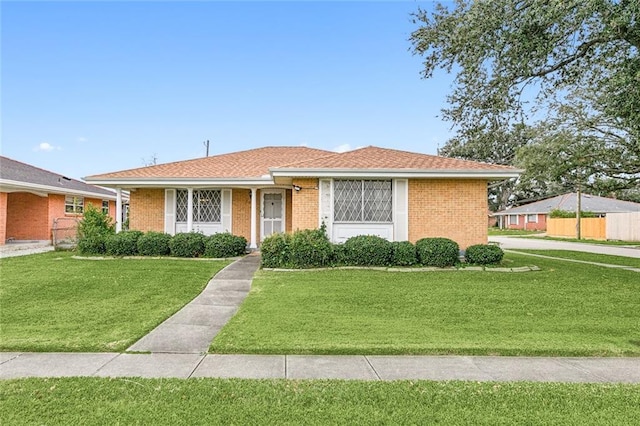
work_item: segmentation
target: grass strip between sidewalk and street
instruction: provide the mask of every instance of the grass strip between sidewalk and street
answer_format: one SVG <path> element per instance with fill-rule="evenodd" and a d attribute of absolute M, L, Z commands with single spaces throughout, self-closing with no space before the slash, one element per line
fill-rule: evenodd
<path fill-rule="evenodd" d="M 600 384 L 461 382 L 400 381 L 390 382 L 338 381 L 325 380 L 319 381 L 190 379 L 146 379 L 61 378 L 57 379 L 25 379 L 0 381 L 0 423 L 9 425 L 46 424 L 306 424 L 467 424 L 504 425 L 519 424 L 628 425 L 640 423 L 640 385 Z"/>
<path fill-rule="evenodd" d="M 51 253 L 1 259 L 2 283 L 0 294 L 0 325 L 2 330 L 1 351 L 67 352 L 89 352 L 122 351 L 149 332 L 199 294 L 215 274 L 230 262 L 226 261 L 207 261 L 155 259 L 130 259 L 84 260 L 73 259 L 70 252 L 49 252 Z"/>
<path fill-rule="evenodd" d="M 238 312 L 213 340 L 210 352 L 221 353 L 307 354 L 432 354 L 538 356 L 640 356 L 640 312 L 638 301 L 640 282 L 637 272 L 508 253 L 507 258 L 518 264 L 529 261 L 543 270 L 523 273 L 490 273 L 464 270 L 412 273 L 363 270 L 333 270 L 306 272 L 259 271 L 254 279 L 250 293 Z"/>
<path fill-rule="evenodd" d="M 640 258 L 633 258 L 629 257 L 612 255 L 562 250 L 543 250 L 521 249 L 509 249 L 510 252 L 528 253 L 551 257 L 572 260 L 576 260 L 586 262 L 593 262 L 597 263 L 631 267 L 636 268 L 640 268 Z M 531 262 L 537 262 L 532 257 Z"/>

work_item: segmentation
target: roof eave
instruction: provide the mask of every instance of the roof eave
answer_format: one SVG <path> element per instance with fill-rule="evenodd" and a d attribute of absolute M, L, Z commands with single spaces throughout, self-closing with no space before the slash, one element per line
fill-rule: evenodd
<path fill-rule="evenodd" d="M 4 179 L 0 179 L 0 190 L 3 192 L 19 192 L 17 191 L 32 192 L 38 194 L 46 194 L 79 195 L 87 197 L 112 200 L 116 200 L 116 194 L 106 194 L 98 192 L 86 191 L 69 188 L 62 188 L 39 184 Z"/>
<path fill-rule="evenodd" d="M 184 178 L 169 178 L 165 177 L 159 178 L 98 178 L 88 177 L 84 178 L 85 181 L 95 185 L 124 188 L 128 187 L 133 188 L 147 187 L 151 188 L 166 187 L 189 187 L 222 186 L 234 187 L 257 186 L 273 185 L 274 183 L 270 176 L 265 177 L 245 178 L 196 178 L 192 177 Z"/>

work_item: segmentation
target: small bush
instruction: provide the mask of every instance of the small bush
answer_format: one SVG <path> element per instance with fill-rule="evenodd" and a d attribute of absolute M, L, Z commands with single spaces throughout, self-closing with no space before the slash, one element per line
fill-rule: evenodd
<path fill-rule="evenodd" d="M 115 256 L 132 256 L 138 253 L 137 245 L 138 239 L 144 234 L 140 231 L 133 230 L 135 231 L 127 231 L 108 236 L 105 242 L 106 253 Z"/>
<path fill-rule="evenodd" d="M 171 235 L 158 232 L 148 232 L 140 236 L 137 242 L 137 248 L 140 255 L 147 256 L 164 256 L 170 254 L 170 247 L 169 245 L 172 238 Z"/>
<path fill-rule="evenodd" d="M 267 268 L 282 268 L 289 267 L 291 260 L 291 234 L 277 233 L 265 238 L 262 242 L 260 247 L 261 257 L 261 266 Z"/>
<path fill-rule="evenodd" d="M 293 233 L 290 243 L 290 263 L 292 267 L 297 268 L 324 267 L 333 264 L 333 246 L 329 240 L 323 228 L 317 229 L 299 230 Z"/>
<path fill-rule="evenodd" d="M 459 246 L 455 241 L 445 238 L 424 238 L 416 241 L 416 249 L 419 263 L 426 266 L 446 267 L 455 265 L 459 260 Z"/>
<path fill-rule="evenodd" d="M 485 265 L 496 264 L 500 263 L 503 257 L 504 253 L 502 249 L 495 245 L 481 245 L 474 245 L 467 248 L 465 254 L 465 260 L 469 263 L 474 264 Z"/>
<path fill-rule="evenodd" d="M 172 238 L 169 244 L 171 255 L 178 257 L 199 257 L 203 255 L 205 248 L 204 242 L 206 237 L 203 234 L 195 232 L 189 232 L 187 233 L 178 233 Z"/>
<path fill-rule="evenodd" d="M 349 238 L 344 244 L 342 256 L 345 263 L 349 265 L 366 266 L 386 266 L 390 264 L 392 255 L 393 247 L 391 243 L 385 239 L 377 236 L 369 235 L 362 235 Z"/>
<path fill-rule="evenodd" d="M 220 233 L 209 236 L 205 240 L 205 249 L 204 253 L 205 257 L 224 258 L 236 256 L 245 254 L 246 251 L 247 241 L 244 237 L 232 235 L 233 234 L 227 232 L 225 233 Z"/>
<path fill-rule="evenodd" d="M 398 242 L 393 242 L 392 245 L 393 250 L 392 251 L 391 264 L 395 266 L 411 266 L 417 264 L 417 259 L 416 248 L 411 242 L 407 241 L 400 241 Z"/>
<path fill-rule="evenodd" d="M 576 211 L 569 211 L 558 209 L 554 209 L 550 211 L 549 218 L 576 218 Z M 589 218 L 598 217 L 595 213 L 588 211 L 580 211 L 581 218 Z"/>
<path fill-rule="evenodd" d="M 111 217 L 99 210 L 91 204 L 88 204 L 85 209 L 83 218 L 78 225 L 78 241 L 77 248 L 80 253 L 85 254 L 104 254 L 106 250 L 105 244 L 107 237 L 114 234 L 115 230 Z"/>

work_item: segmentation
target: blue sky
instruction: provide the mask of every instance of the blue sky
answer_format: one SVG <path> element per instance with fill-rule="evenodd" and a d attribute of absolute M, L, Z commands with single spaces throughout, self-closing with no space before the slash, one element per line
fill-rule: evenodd
<path fill-rule="evenodd" d="M 452 134 L 447 123 L 438 118 L 453 78 L 442 71 L 430 80 L 420 79 L 421 58 L 411 55 L 408 37 L 417 27 L 409 15 L 420 7 L 431 7 L 431 2 L 400 1 L 378 2 L 3 2 L 1 6 L 2 42 L 2 155 L 75 178 L 141 166 L 155 155 L 159 163 L 205 156 L 204 140 L 210 140 L 210 155 L 271 145 L 303 145 L 330 150 L 341 150 L 373 145 L 433 154 Z"/>

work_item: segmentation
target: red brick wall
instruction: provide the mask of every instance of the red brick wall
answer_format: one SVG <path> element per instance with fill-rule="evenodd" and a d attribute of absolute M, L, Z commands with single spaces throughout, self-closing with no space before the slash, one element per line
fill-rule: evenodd
<path fill-rule="evenodd" d="M 13 238 L 17 240 L 47 240 L 51 239 L 50 231 L 51 229 L 51 222 L 49 222 L 49 202 L 48 197 L 43 197 L 33 194 L 19 192 L 21 193 L 8 193 L 7 198 L 6 231 L 6 238 Z"/>
<path fill-rule="evenodd" d="M 164 223 L 165 215 L 164 211 L 165 193 L 164 189 L 139 189 L 130 192 L 130 197 L 129 226 L 132 230 L 164 232 Z"/>
<path fill-rule="evenodd" d="M 242 236 L 250 242 L 250 228 L 251 206 L 251 191 L 248 189 L 232 189 L 232 233 L 235 235 Z"/>
<path fill-rule="evenodd" d="M 413 242 L 425 237 L 444 237 L 456 241 L 462 249 L 474 244 L 486 244 L 488 239 L 487 224 L 487 182 L 483 180 L 441 179 L 409 179 L 409 206 L 408 210 L 409 232 L 409 240 Z"/>
<path fill-rule="evenodd" d="M 7 212 L 7 193 L 0 192 L 0 245 L 4 245 L 6 241 L 6 234 Z"/>

